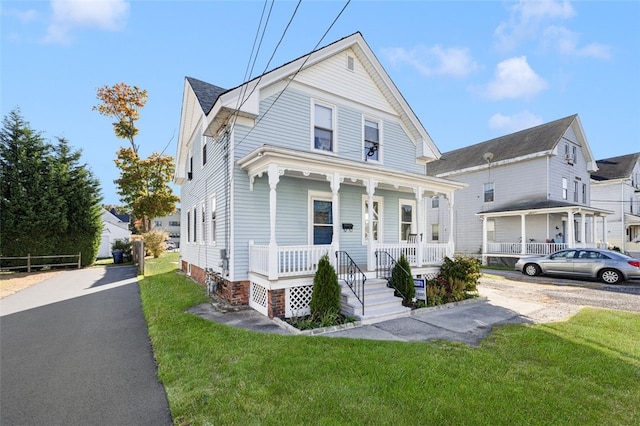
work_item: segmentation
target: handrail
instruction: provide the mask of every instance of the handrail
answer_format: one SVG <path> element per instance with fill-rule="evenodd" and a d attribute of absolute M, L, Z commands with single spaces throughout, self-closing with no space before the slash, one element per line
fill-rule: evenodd
<path fill-rule="evenodd" d="M 393 269 L 397 266 L 399 268 L 409 277 L 411 276 L 409 272 L 405 270 L 402 266 L 398 264 L 395 258 L 385 251 L 375 251 L 376 261 L 376 278 L 382 278 L 387 280 L 388 286 L 394 289 L 402 298 L 404 300 L 406 299 L 405 295 L 396 287 L 392 280 L 392 273 Z"/>
<path fill-rule="evenodd" d="M 346 251 L 336 251 L 337 272 L 338 278 L 344 280 L 356 297 L 360 302 L 362 306 L 362 315 L 366 314 L 365 313 L 364 288 L 366 280 L 366 276 L 349 255 Z"/>

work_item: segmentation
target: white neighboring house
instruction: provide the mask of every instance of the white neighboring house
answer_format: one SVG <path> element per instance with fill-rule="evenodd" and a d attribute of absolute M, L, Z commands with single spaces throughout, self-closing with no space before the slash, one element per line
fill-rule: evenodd
<path fill-rule="evenodd" d="M 609 245 L 618 247 L 622 252 L 628 252 L 636 258 L 640 258 L 640 152 L 626 155 L 597 160 L 598 171 L 591 175 L 592 205 L 614 211 L 607 222 L 606 234 Z"/>
<path fill-rule="evenodd" d="M 101 237 L 101 242 L 99 248 L 97 258 L 106 258 L 112 256 L 111 249 L 113 242 L 117 240 L 130 240 L 131 233 L 128 228 L 129 224 L 128 222 L 124 222 L 112 213 L 103 208 L 102 219 L 103 227 Z"/>
<path fill-rule="evenodd" d="M 378 275 L 391 264 L 390 259 L 405 254 L 412 266 L 412 274 L 424 276 L 438 272 L 444 256 L 453 254 L 452 240 L 443 235 L 443 241 L 431 245 L 418 237 L 425 232 L 425 204 L 427 197 L 440 193 L 443 208 L 453 209 L 453 193 L 465 185 L 425 175 L 425 164 L 440 157 L 438 149 L 359 32 L 287 63 L 229 91 L 188 76 L 185 81 L 174 182 L 181 186 L 181 269 L 199 282 L 205 282 L 205 270 L 215 275 L 217 293 L 232 303 L 248 305 L 269 317 L 287 317 L 308 314 L 314 275 L 320 257 L 327 253 L 338 271 L 343 288 L 342 311 L 370 322 L 389 315 L 406 314 L 406 309 Z"/>
<path fill-rule="evenodd" d="M 578 116 L 572 115 L 558 120 L 446 153 L 438 160 L 427 164 L 427 175 L 456 180 L 469 185 L 456 193 L 456 207 L 454 215 L 454 243 L 458 253 L 481 257 L 484 263 L 500 263 L 512 266 L 517 258 L 526 255 L 542 255 L 568 247 L 594 247 L 606 239 L 606 235 L 597 234 L 597 222 L 602 227 L 611 211 L 591 205 L 590 175 L 597 167 Z M 450 222 L 447 211 L 437 213 L 437 200 L 429 204 L 427 215 L 430 219 L 441 221 L 428 223 L 432 230 L 428 235 L 432 241 L 438 241 L 438 230 Z"/>

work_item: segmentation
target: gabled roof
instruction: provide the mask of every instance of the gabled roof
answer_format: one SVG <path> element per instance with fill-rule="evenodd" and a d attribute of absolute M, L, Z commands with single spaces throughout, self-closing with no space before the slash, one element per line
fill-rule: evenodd
<path fill-rule="evenodd" d="M 591 178 L 598 181 L 617 179 L 624 179 L 630 177 L 636 164 L 640 161 L 640 152 L 598 160 L 596 162 L 598 167 L 598 171 L 592 174 Z"/>
<path fill-rule="evenodd" d="M 187 80 L 192 88 L 201 107 L 204 112 L 208 113 L 211 109 L 220 95 L 228 90 L 191 77 L 186 77 Z"/>
<path fill-rule="evenodd" d="M 439 160 L 429 163 L 427 167 L 427 174 L 433 176 L 445 173 L 486 165 L 487 161 L 484 156 L 488 153 L 492 153 L 491 163 L 494 163 L 515 158 L 528 156 L 536 153 L 553 151 L 567 130 L 578 119 L 576 114 L 544 124 L 466 147 L 443 153 Z"/>

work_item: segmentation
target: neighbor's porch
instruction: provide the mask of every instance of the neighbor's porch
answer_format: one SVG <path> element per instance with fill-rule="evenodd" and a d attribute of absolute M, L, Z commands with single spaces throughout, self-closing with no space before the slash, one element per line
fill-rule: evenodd
<path fill-rule="evenodd" d="M 607 247 L 607 211 L 584 206 L 570 205 L 561 206 L 523 210 L 485 212 L 477 214 L 482 218 L 482 260 L 485 265 L 488 257 L 511 257 L 515 258 L 530 255 L 546 255 L 567 248 Z M 598 234 L 596 229 L 603 230 L 602 234 Z M 595 228 L 599 221 L 601 226 Z"/>

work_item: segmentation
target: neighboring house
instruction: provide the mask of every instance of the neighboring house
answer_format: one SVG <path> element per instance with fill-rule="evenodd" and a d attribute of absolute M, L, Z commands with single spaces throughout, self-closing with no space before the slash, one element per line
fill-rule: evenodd
<path fill-rule="evenodd" d="M 635 257 L 640 257 L 640 152 L 626 155 L 603 159 L 597 161 L 598 171 L 592 174 L 591 179 L 592 197 L 592 205 L 614 211 L 607 222 L 606 234 L 609 245 L 618 247 L 621 251 L 630 253 Z"/>
<path fill-rule="evenodd" d="M 313 281 L 318 259 L 326 253 L 338 271 L 343 285 L 347 280 L 355 290 L 343 289 L 343 311 L 369 320 L 385 313 L 406 311 L 391 291 L 388 311 L 375 302 L 378 297 L 367 293 L 363 308 L 361 285 L 367 276 L 365 288 L 372 290 L 380 283 L 374 277 L 403 253 L 410 259 L 413 275 L 436 274 L 445 255 L 453 255 L 452 239 L 445 235 L 438 244 L 419 239 L 426 232 L 425 199 L 437 194 L 442 197 L 442 208 L 452 209 L 453 192 L 465 185 L 425 175 L 425 164 L 440 157 L 438 149 L 360 34 L 355 33 L 229 90 L 187 77 L 185 81 L 176 165 L 175 183 L 181 186 L 181 269 L 198 281 L 205 282 L 205 271 L 211 271 L 217 284 L 217 292 L 232 303 L 247 304 L 267 316 L 288 317 L 308 313 Z M 380 291 L 389 292 L 385 281 Z"/>
<path fill-rule="evenodd" d="M 101 242 L 99 248 L 97 258 L 106 258 L 112 256 L 111 249 L 113 243 L 117 240 L 129 240 L 131 233 L 128 228 L 129 224 L 111 212 L 103 208 L 102 217 L 102 221 L 103 227 L 101 237 Z"/>
<path fill-rule="evenodd" d="M 150 221 L 152 229 L 159 229 L 167 232 L 170 241 L 174 242 L 176 245 L 176 247 L 179 247 L 180 239 L 181 217 L 181 212 L 179 207 L 175 212 L 167 216 L 154 218 Z"/>
<path fill-rule="evenodd" d="M 427 165 L 427 175 L 450 179 L 466 183 L 467 187 L 456 193 L 456 207 L 453 220 L 455 231 L 454 239 L 457 252 L 482 257 L 483 262 L 500 262 L 512 265 L 519 256 L 530 254 L 546 254 L 567 247 L 586 247 L 606 243 L 606 235 L 598 234 L 596 224 L 605 222 L 610 210 L 591 206 L 590 174 L 598 169 L 577 114 L 555 121 L 443 154 L 440 159 Z M 437 229 L 450 221 L 446 212 L 435 214 L 433 199 L 426 214 L 432 220 L 440 220 L 427 225 Z M 432 239 L 437 240 L 438 232 L 432 231 Z"/>

